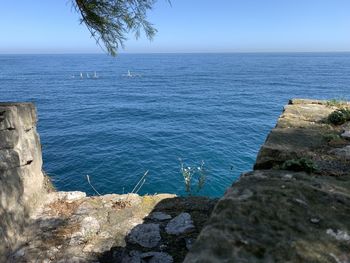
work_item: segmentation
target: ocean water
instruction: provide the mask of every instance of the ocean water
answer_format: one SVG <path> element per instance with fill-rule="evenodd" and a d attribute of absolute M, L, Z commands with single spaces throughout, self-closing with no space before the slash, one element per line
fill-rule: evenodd
<path fill-rule="evenodd" d="M 38 127 L 43 147 L 44 169 L 51 176 L 56 187 L 60 190 L 79 190 L 94 194 L 86 179 L 88 173 L 92 183 L 100 193 L 129 193 L 145 171 L 149 169 L 149 175 L 140 192 L 144 194 L 167 192 L 183 195 L 186 191 L 180 169 L 179 157 L 187 166 L 198 166 L 203 159 L 207 172 L 206 186 L 197 194 L 220 197 L 242 172 L 251 170 L 258 151 L 288 100 L 295 97 L 327 99 L 336 98 L 350 99 L 350 53 L 273 53 L 263 54 L 123 54 L 114 59 L 105 55 L 0 55 L 0 101 L 32 101 L 36 103 L 39 117 Z M 95 70 L 98 78 L 87 78 L 86 74 L 94 75 Z M 135 77 L 124 76 L 129 69 Z M 84 78 L 79 77 L 81 71 Z"/>

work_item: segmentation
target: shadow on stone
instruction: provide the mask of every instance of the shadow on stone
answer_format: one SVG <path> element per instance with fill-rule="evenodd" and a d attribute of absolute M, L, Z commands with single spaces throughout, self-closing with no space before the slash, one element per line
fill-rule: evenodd
<path fill-rule="evenodd" d="M 148 216 L 144 218 L 143 223 L 135 226 L 128 234 L 125 238 L 125 246 L 119 246 L 113 247 L 108 251 L 106 251 L 100 255 L 99 259 L 100 263 L 125 262 L 159 262 L 166 263 L 183 261 L 192 244 L 207 221 L 218 199 L 211 199 L 204 197 L 176 197 L 165 199 L 159 202 Z"/>

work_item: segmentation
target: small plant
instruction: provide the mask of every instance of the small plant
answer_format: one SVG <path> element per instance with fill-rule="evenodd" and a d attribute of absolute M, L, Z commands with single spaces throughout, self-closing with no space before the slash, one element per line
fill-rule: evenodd
<path fill-rule="evenodd" d="M 281 167 L 284 170 L 299 171 L 303 171 L 308 173 L 312 173 L 318 170 L 316 166 L 313 162 L 312 160 L 305 158 L 301 158 L 299 159 L 294 159 L 288 160 L 283 163 Z"/>
<path fill-rule="evenodd" d="M 340 107 L 344 105 L 345 103 L 346 105 L 346 101 L 343 99 L 331 99 L 326 102 L 326 106 L 331 107 Z"/>
<path fill-rule="evenodd" d="M 202 161 L 200 166 L 196 167 L 193 167 L 185 166 L 181 159 L 179 159 L 181 166 L 180 170 L 184 179 L 185 187 L 186 192 L 191 196 L 193 192 L 193 188 L 196 188 L 196 192 L 199 192 L 204 186 L 206 179 L 206 170 L 204 166 L 204 161 Z M 195 187 L 192 179 L 194 178 L 198 181 Z"/>
<path fill-rule="evenodd" d="M 338 110 L 337 110 L 331 113 L 328 117 L 328 121 L 333 124 L 336 125 L 340 125 L 350 120 L 350 110 L 345 108 L 343 108 Z"/>
<path fill-rule="evenodd" d="M 332 141 L 336 141 L 341 140 L 341 138 L 339 134 L 335 133 L 329 133 L 327 134 L 326 134 L 323 136 L 326 141 L 328 142 Z"/>

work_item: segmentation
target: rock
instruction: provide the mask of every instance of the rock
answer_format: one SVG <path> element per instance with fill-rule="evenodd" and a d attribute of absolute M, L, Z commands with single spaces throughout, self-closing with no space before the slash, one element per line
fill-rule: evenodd
<path fill-rule="evenodd" d="M 90 237 L 97 234 L 100 229 L 100 225 L 97 219 L 93 217 L 86 217 L 82 220 L 81 225 L 81 231 L 84 237 Z"/>
<path fill-rule="evenodd" d="M 59 195 L 60 196 L 59 199 L 62 199 L 66 201 L 74 201 L 86 197 L 86 193 L 85 192 L 77 191 L 72 191 L 68 192 L 57 192 Z"/>
<path fill-rule="evenodd" d="M 296 198 L 293 200 L 297 203 L 307 207 L 308 205 L 304 200 L 297 198 Z"/>
<path fill-rule="evenodd" d="M 221 262 L 349 262 L 350 226 L 350 214 L 346 212 L 350 206 L 350 171 L 349 158 L 350 146 L 344 147 L 348 143 L 342 139 L 341 149 L 332 148 L 333 152 L 327 152 L 332 146 L 328 144 L 327 135 L 338 135 L 340 127 L 348 131 L 349 127 L 329 125 L 326 121 L 330 113 L 336 109 L 328 106 L 326 102 L 299 100 L 294 100 L 285 109 L 280 117 L 276 126 L 270 133 L 260 150 L 254 167 L 255 171 L 240 177 L 218 202 L 192 248 L 187 254 L 183 263 Z M 298 160 L 302 158 L 308 158 L 317 169 L 313 172 L 308 167 L 301 167 L 287 172 L 281 168 L 286 161 Z M 248 189 L 253 192 L 252 197 L 248 192 L 244 193 Z M 334 225 L 334 230 L 326 228 Z"/>
<path fill-rule="evenodd" d="M 185 238 L 185 241 L 187 250 L 190 250 L 192 247 L 195 241 L 195 239 L 191 238 Z"/>
<path fill-rule="evenodd" d="M 173 263 L 173 259 L 169 254 L 162 252 L 149 252 L 141 254 L 142 263 L 144 262 L 151 263 Z"/>
<path fill-rule="evenodd" d="M 293 179 L 293 175 L 291 174 L 284 174 L 283 177 L 284 179 L 289 180 Z"/>
<path fill-rule="evenodd" d="M 36 115 L 34 105 L 24 103 L 6 104 L 0 103 L 0 241 L 0 262 L 98 262 L 100 255 L 107 259 L 117 259 L 111 262 L 173 262 L 171 255 L 176 253 L 177 261 L 182 260 L 187 251 L 182 237 L 178 246 L 173 244 L 174 236 L 165 235 L 162 241 L 160 233 L 160 221 L 165 226 L 172 218 L 168 213 L 154 211 L 171 211 L 171 214 L 179 214 L 183 211 L 195 211 L 196 221 L 200 218 L 196 226 L 198 230 L 202 228 L 216 201 L 202 197 L 179 197 L 169 194 L 161 194 L 140 196 L 135 194 L 118 195 L 114 194 L 86 197 L 86 193 L 77 191 L 65 192 L 46 191 L 48 184 L 43 172 L 40 140 L 36 130 Z M 139 225 L 144 221 L 145 217 L 159 223 Z M 120 254 L 113 253 L 119 248 Z M 190 235 L 196 238 L 197 232 Z M 141 250 L 136 252 L 135 247 Z"/>
<path fill-rule="evenodd" d="M 89 252 L 97 253 L 101 253 L 105 251 L 107 251 L 111 249 L 115 243 L 115 240 L 113 239 L 96 239 L 98 240 L 94 240 L 90 243 L 89 243 L 83 248 L 83 252 L 86 252 L 91 253 Z"/>
<path fill-rule="evenodd" d="M 137 244 L 147 248 L 152 248 L 156 246 L 157 246 L 161 239 L 160 232 L 159 224 L 150 223 L 148 224 L 142 224 L 138 225 L 134 228 L 131 231 L 127 238 L 130 243 Z"/>
<path fill-rule="evenodd" d="M 189 213 L 181 213 L 181 214 L 177 216 L 168 223 L 165 229 L 168 234 L 178 235 L 181 234 L 190 232 L 194 230 L 194 227 L 193 222 Z"/>
<path fill-rule="evenodd" d="M 72 256 L 74 257 L 65 258 L 58 261 L 57 263 L 85 263 L 87 262 L 85 258 L 78 257 L 76 256 Z"/>
<path fill-rule="evenodd" d="M 45 193 L 44 180 L 44 176 L 42 170 L 42 159 L 41 146 L 39 136 L 36 130 L 36 111 L 33 103 L 0 103 L 0 197 L 0 262 L 6 262 L 5 255 L 17 248 L 16 243 L 20 241 L 23 237 L 23 228 L 27 223 L 29 215 L 43 202 Z"/>
<path fill-rule="evenodd" d="M 342 241 L 350 241 L 350 236 L 346 231 L 338 230 L 334 231 L 333 229 L 328 229 L 327 228 L 326 233 L 329 235 L 333 237 L 337 240 Z"/>
<path fill-rule="evenodd" d="M 77 191 L 71 191 L 67 192 L 63 191 L 58 191 L 60 192 L 52 192 L 47 195 L 46 199 L 46 203 L 49 203 L 57 201 L 61 201 L 72 202 L 86 197 L 86 193 L 85 192 Z"/>
<path fill-rule="evenodd" d="M 13 254 L 14 259 L 15 258 L 19 258 L 24 256 L 25 254 L 25 248 L 22 248 L 20 249 Z"/>
<path fill-rule="evenodd" d="M 310 222 L 314 224 L 318 224 L 320 221 L 320 219 L 318 218 L 312 218 L 311 217 Z"/>
<path fill-rule="evenodd" d="M 342 138 L 350 140 L 350 130 L 345 130 L 347 131 L 344 131 L 341 135 Z"/>
<path fill-rule="evenodd" d="M 76 232 L 71 235 L 70 244 L 71 245 L 78 245 L 83 243 L 87 240 L 96 235 L 100 229 L 100 225 L 97 219 L 93 217 L 86 217 L 80 222 L 81 228 L 80 226 L 80 231 Z"/>
<path fill-rule="evenodd" d="M 339 148 L 331 150 L 330 153 L 333 154 L 338 155 L 336 156 L 344 157 L 346 159 L 350 159 L 350 145 L 344 147 L 343 148 Z"/>
<path fill-rule="evenodd" d="M 245 200 L 246 200 L 250 198 L 254 195 L 252 191 L 248 189 L 243 189 L 243 191 L 238 191 L 238 189 L 230 187 L 226 192 L 225 195 L 230 196 L 231 199 L 240 200 L 238 201 Z"/>
<path fill-rule="evenodd" d="M 150 214 L 150 219 L 159 220 L 157 221 L 162 221 L 167 220 L 172 218 L 171 216 L 162 212 L 154 212 Z"/>
<path fill-rule="evenodd" d="M 131 251 L 125 255 L 122 256 L 121 263 L 142 263 L 141 260 L 141 252 L 134 250 Z M 120 262 L 117 258 L 118 261 L 115 262 Z"/>

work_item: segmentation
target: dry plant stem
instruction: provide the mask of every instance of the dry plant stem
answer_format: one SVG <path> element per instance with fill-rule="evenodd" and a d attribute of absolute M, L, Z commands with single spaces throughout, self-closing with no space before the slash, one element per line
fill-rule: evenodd
<path fill-rule="evenodd" d="M 89 175 L 86 175 L 87 180 L 92 189 L 100 196 L 102 195 L 95 189 L 95 187 L 91 184 L 90 180 Z"/>

